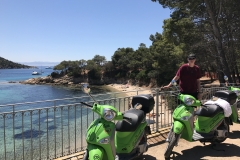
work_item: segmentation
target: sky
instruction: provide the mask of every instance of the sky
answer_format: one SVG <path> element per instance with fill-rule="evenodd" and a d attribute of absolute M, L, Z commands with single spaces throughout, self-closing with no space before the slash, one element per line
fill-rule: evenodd
<path fill-rule="evenodd" d="M 14 62 L 50 62 L 73 61 L 82 59 L 87 60 L 93 59 L 95 55 L 105 56 L 106 60 L 110 61 L 115 51 L 119 48 L 125 48 L 130 47 L 137 51 L 140 43 L 144 43 L 148 48 L 151 44 L 149 38 L 151 34 L 155 35 L 156 32 L 161 33 L 164 19 L 170 18 L 170 10 L 162 8 L 161 4 L 147 0 L 85 0 L 0 0 L 0 57 L 7 59 Z"/>

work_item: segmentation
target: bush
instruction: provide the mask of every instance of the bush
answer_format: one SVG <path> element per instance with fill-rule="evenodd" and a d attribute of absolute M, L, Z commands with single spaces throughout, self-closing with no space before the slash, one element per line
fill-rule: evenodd
<path fill-rule="evenodd" d="M 88 77 L 91 79 L 97 80 L 101 80 L 101 74 L 102 76 L 101 71 L 102 70 L 96 69 L 95 68 L 91 70 L 88 72 Z"/>
<path fill-rule="evenodd" d="M 51 75 L 51 77 L 54 78 L 60 77 L 60 74 L 59 73 L 55 71 L 56 72 L 52 72 Z"/>
<path fill-rule="evenodd" d="M 81 77 L 81 75 L 78 70 L 73 70 L 67 74 L 69 75 L 67 76 L 73 76 L 75 78 Z"/>

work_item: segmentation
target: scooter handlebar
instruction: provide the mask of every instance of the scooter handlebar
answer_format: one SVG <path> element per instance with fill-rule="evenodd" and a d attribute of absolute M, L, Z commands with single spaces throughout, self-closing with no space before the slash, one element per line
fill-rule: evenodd
<path fill-rule="evenodd" d="M 80 102 L 80 103 L 85 105 L 91 108 L 92 108 L 92 106 L 84 102 Z"/>
<path fill-rule="evenodd" d="M 173 95 L 178 96 L 179 94 L 180 93 L 176 93 L 172 92 Z"/>

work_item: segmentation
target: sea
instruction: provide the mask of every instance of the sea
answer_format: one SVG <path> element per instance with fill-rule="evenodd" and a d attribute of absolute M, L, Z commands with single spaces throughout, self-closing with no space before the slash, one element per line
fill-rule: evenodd
<path fill-rule="evenodd" d="M 55 70 L 51 69 L 47 69 L 41 66 L 39 69 L 0 69 L 0 145 L 0 159 L 14 159 L 14 156 L 20 155 L 21 158 L 25 154 L 30 156 L 32 151 L 36 152 L 33 159 L 46 159 L 46 153 L 49 152 L 52 156 L 55 152 L 51 150 L 46 151 L 47 141 L 54 142 L 54 135 L 68 134 L 68 132 L 72 127 L 74 128 L 76 122 L 74 118 L 70 118 L 63 119 L 64 117 L 68 117 L 70 112 L 72 116 L 74 114 L 73 109 L 69 111 L 65 108 L 62 113 L 60 111 L 56 111 L 56 115 L 52 114 L 55 112 L 41 112 L 41 118 L 33 114 L 38 112 L 34 111 L 31 119 L 28 115 L 30 112 L 26 111 L 30 109 L 49 107 L 44 103 L 34 103 L 37 102 L 41 102 L 55 100 L 55 99 L 70 99 L 74 97 L 86 97 L 80 100 L 85 102 L 91 98 L 79 88 L 53 85 L 38 85 L 22 84 L 18 82 L 33 78 L 40 77 L 45 77 L 51 74 Z M 100 99 L 106 99 L 111 97 L 111 90 L 104 87 L 96 86 L 90 86 L 91 88 L 92 95 L 96 95 Z M 79 116 L 77 120 L 83 119 L 82 126 L 85 133 L 87 126 L 87 120 L 86 116 L 90 117 L 94 115 L 84 107 L 81 111 L 86 112 L 84 117 Z M 32 75 L 32 71 L 42 72 L 42 75 Z M 18 110 L 25 110 L 25 114 L 17 113 Z M 39 154 L 39 142 L 40 138 L 42 148 L 40 148 L 41 153 Z M 68 139 L 64 139 L 62 144 L 68 144 Z M 56 125 L 54 125 L 52 120 L 55 115 L 56 121 Z M 26 105 L 26 102 L 35 102 L 30 105 Z M 54 144 L 50 144 L 49 148 L 54 148 Z M 65 147 L 63 152 L 68 151 L 68 147 Z M 60 101 L 62 103 L 71 104 L 66 100 L 66 102 Z M 65 129 L 63 130 L 59 126 L 64 125 Z M 39 158 L 39 155 L 45 156 L 45 158 Z M 13 154 L 13 149 L 14 149 L 17 155 Z M 78 113 L 80 113 L 81 108 L 78 108 Z M 75 103 L 72 99 L 70 103 Z M 25 148 L 23 153 L 23 143 Z M 15 113 L 13 117 L 13 108 Z M 78 131 L 80 135 L 82 131 Z M 32 135 L 36 135 L 31 139 Z M 34 147 L 34 151 L 30 149 Z M 30 159 L 25 157 L 26 160 Z M 11 107 L 16 105 L 17 107 Z M 42 125 L 39 125 L 40 121 Z"/>
<path fill-rule="evenodd" d="M 55 70 L 51 69 L 47 69 L 46 70 L 47 66 L 42 67 L 42 66 L 37 69 L 0 69 L 0 105 L 19 103 L 50 100 L 66 98 L 77 97 L 85 96 L 86 94 L 82 92 L 81 88 L 63 86 L 49 85 L 48 84 L 44 85 L 38 85 L 22 84 L 18 82 L 26 80 L 33 78 L 40 77 L 45 77 L 52 74 L 51 73 Z M 102 94 L 111 92 L 111 90 L 107 89 L 108 88 L 97 86 L 99 87 L 93 86 L 91 90 L 92 94 Z M 32 75 L 33 70 L 42 73 L 41 75 Z"/>

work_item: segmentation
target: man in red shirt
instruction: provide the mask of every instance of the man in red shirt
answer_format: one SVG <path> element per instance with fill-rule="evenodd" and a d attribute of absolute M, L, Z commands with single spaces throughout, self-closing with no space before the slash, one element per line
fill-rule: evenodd
<path fill-rule="evenodd" d="M 182 65 L 178 70 L 174 78 L 172 79 L 176 81 L 179 80 L 180 90 L 181 93 L 183 94 L 187 94 L 191 95 L 197 99 L 201 100 L 200 99 L 201 97 L 200 82 L 201 75 L 200 68 L 196 65 L 195 64 L 196 58 L 195 54 L 190 54 L 188 57 L 188 63 Z M 168 85 L 163 87 L 164 88 L 168 88 L 172 85 L 171 81 Z"/>

